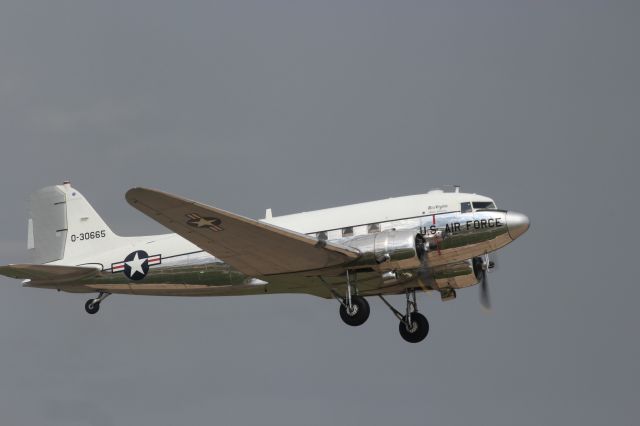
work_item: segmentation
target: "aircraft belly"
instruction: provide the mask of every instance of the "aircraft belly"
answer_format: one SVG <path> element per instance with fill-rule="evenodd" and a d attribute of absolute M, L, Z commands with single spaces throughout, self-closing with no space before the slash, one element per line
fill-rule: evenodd
<path fill-rule="evenodd" d="M 145 277 L 139 280 L 130 280 L 124 274 L 105 271 L 98 275 L 72 286 L 62 287 L 60 290 L 78 292 L 81 288 L 85 291 L 104 291 L 119 294 L 150 295 L 193 296 L 244 294 L 250 294 L 257 291 L 253 288 L 265 284 L 265 282 L 248 277 L 232 269 L 226 264 L 219 262 L 209 262 L 211 263 L 182 266 L 165 266 L 151 267 Z"/>

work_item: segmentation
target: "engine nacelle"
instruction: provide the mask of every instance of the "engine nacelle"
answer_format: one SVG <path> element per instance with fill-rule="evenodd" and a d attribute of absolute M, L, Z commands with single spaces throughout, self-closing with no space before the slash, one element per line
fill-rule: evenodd
<path fill-rule="evenodd" d="M 414 231 L 408 230 L 393 231 L 394 230 L 365 235 L 357 236 L 341 243 L 345 245 L 357 249 L 362 253 L 360 257 L 348 266 L 356 268 L 372 268 L 381 271 L 387 271 L 419 268 L 422 264 L 426 251 L 425 239 L 422 235 Z"/>

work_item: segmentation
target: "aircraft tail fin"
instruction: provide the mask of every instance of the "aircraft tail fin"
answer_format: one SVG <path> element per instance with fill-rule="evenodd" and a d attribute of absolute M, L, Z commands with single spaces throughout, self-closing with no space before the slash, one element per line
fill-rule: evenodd
<path fill-rule="evenodd" d="M 91 252 L 108 250 L 116 247 L 121 237 L 114 234 L 104 221 L 82 195 L 67 182 L 62 185 L 58 185 L 42 188 L 31 195 L 28 223 L 28 248 L 33 254 L 34 262 L 43 264 L 61 260 L 78 259 Z"/>

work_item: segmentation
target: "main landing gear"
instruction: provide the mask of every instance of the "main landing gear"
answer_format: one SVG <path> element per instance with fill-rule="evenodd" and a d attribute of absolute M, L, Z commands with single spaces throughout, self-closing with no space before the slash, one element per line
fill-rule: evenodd
<path fill-rule="evenodd" d="M 351 326 L 360 326 L 368 319 L 370 312 L 370 308 L 366 298 L 355 295 L 350 297 L 350 301 L 341 303 L 339 311 L 341 319 L 347 324 Z"/>
<path fill-rule="evenodd" d="M 418 343 L 425 339 L 429 331 L 429 324 L 427 319 L 425 316 L 418 312 L 417 306 L 415 289 L 406 289 L 406 309 L 404 314 L 394 308 L 382 295 L 378 295 L 383 302 L 387 305 L 394 314 L 400 321 L 399 326 L 399 331 L 402 338 L 406 341 L 412 343 Z"/>
<path fill-rule="evenodd" d="M 100 292 L 97 298 L 93 299 L 89 299 L 85 304 L 85 309 L 88 314 L 94 314 L 98 312 L 100 307 L 100 303 L 110 295 L 111 293 L 104 292 Z"/>
<path fill-rule="evenodd" d="M 378 295 L 400 321 L 399 326 L 399 331 L 402 338 L 406 341 L 412 343 L 419 343 L 427 337 L 429 330 L 429 323 L 426 317 L 418 312 L 415 289 L 406 289 L 406 305 L 405 312 L 403 313 L 394 308 L 382 295 Z M 321 277 L 319 277 L 321 281 L 334 297 L 340 304 L 339 312 L 341 318 L 347 325 L 354 326 L 359 326 L 365 323 L 369 316 L 370 312 L 369 304 L 365 298 L 358 295 L 357 288 L 352 280 L 348 270 L 346 276 L 346 293 L 344 297 L 340 294 L 328 283 Z"/>
<path fill-rule="evenodd" d="M 340 304 L 339 313 L 341 318 L 347 325 L 354 326 L 359 326 L 365 323 L 369 316 L 370 312 L 369 304 L 365 298 L 357 295 L 357 289 L 351 281 L 349 271 L 347 271 L 346 276 L 347 285 L 345 298 L 343 297 L 330 285 L 321 278 L 321 280 L 334 297 Z"/>

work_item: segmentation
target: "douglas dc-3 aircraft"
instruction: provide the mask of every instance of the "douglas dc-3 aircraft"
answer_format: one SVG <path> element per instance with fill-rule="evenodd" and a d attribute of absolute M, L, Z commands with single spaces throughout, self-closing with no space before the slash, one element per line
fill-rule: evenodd
<path fill-rule="evenodd" d="M 438 291 L 443 301 L 455 299 L 457 290 L 480 283 L 482 303 L 488 307 L 487 273 L 494 265 L 488 254 L 512 242 L 529 229 L 529 219 L 524 214 L 498 209 L 492 199 L 480 195 L 460 192 L 459 187 L 452 191 L 432 190 L 425 194 L 401 197 L 275 217 L 268 208 L 265 219 L 254 220 L 207 205 L 152 189 L 134 188 L 127 192 L 126 199 L 131 205 L 175 233 L 140 237 L 124 237 L 114 234 L 83 196 L 67 182 L 44 188 L 31 195 L 28 225 L 28 247 L 34 255 L 35 264 L 16 264 L 0 267 L 0 274 L 23 280 L 23 286 L 79 293 L 97 292 L 98 296 L 87 301 L 85 307 L 89 314 L 97 313 L 104 299 L 112 293 L 143 295 L 186 296 L 222 296 L 290 293 L 302 293 L 338 300 L 341 319 L 350 326 L 361 326 L 369 316 L 368 296 L 379 296 L 398 318 L 400 335 L 408 342 L 421 342 L 428 334 L 429 324 L 425 316 L 418 312 L 415 290 Z M 385 295 L 406 295 L 406 307 L 402 312 L 392 307 Z"/>

